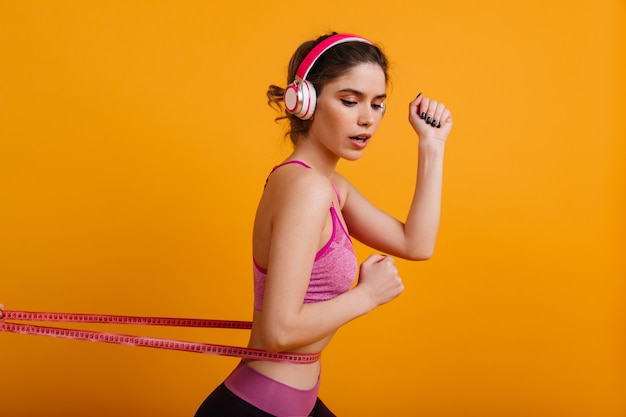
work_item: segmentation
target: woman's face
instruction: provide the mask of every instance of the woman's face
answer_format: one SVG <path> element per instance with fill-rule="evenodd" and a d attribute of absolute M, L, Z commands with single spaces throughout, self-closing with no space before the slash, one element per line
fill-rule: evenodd
<path fill-rule="evenodd" d="M 343 75 L 324 84 L 322 91 L 318 97 L 315 111 L 310 128 L 307 134 L 307 140 L 313 141 L 320 146 L 327 152 L 348 160 L 356 160 L 361 156 L 378 127 L 383 115 L 383 102 L 386 97 L 386 85 L 385 74 L 379 65 L 371 63 L 364 63 L 356 66 Z"/>

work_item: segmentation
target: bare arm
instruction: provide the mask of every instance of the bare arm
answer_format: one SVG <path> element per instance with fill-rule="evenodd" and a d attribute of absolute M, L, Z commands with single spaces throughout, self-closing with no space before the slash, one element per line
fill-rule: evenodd
<path fill-rule="evenodd" d="M 330 186 L 325 179 L 306 174 L 294 184 L 280 184 L 280 193 L 275 194 L 272 203 L 275 211 L 272 217 L 272 228 L 265 291 L 259 329 L 264 349 L 271 351 L 289 351 L 309 345 L 332 335 L 339 327 L 399 295 L 404 290 L 392 258 L 379 255 L 372 256 L 361 265 L 359 284 L 352 290 L 330 300 L 316 303 L 303 303 L 315 257 L 327 222 L 332 194 Z"/>
<path fill-rule="evenodd" d="M 419 137 L 418 165 L 414 195 L 410 210 L 404 223 L 398 220 L 374 206 L 345 179 L 338 177 L 338 181 L 346 191 L 346 198 L 343 210 L 344 217 L 351 233 L 356 239 L 371 247 L 405 259 L 421 260 L 430 258 L 433 253 L 439 226 L 441 204 L 443 165 L 445 143 L 452 126 L 452 118 L 450 112 L 441 104 L 419 96 L 409 105 L 409 120 Z M 431 125 L 433 119 L 437 121 L 435 126 Z M 442 127 L 436 127 L 440 122 Z M 422 119 L 422 113 L 426 118 Z"/>

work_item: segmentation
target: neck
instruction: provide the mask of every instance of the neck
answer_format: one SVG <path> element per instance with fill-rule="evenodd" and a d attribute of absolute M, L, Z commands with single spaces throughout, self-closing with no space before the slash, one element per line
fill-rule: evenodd
<path fill-rule="evenodd" d="M 288 160 L 300 160 L 306 163 L 323 175 L 330 179 L 335 171 L 339 160 L 338 156 L 318 147 L 311 146 L 309 141 L 302 139 L 293 152 L 288 158 Z"/>

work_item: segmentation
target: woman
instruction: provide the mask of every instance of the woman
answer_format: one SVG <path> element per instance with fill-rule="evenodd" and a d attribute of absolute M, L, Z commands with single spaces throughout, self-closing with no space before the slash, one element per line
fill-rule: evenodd
<path fill-rule="evenodd" d="M 294 152 L 271 172 L 257 210 L 253 233 L 253 253 L 255 292 L 253 326 L 248 346 L 273 352 L 320 353 L 341 326 L 400 295 L 404 286 L 391 256 L 412 260 L 425 260 L 432 256 L 439 224 L 444 146 L 452 125 L 451 113 L 444 105 L 419 95 L 409 105 L 409 121 L 419 138 L 418 166 L 415 193 L 406 221 L 401 222 L 375 207 L 335 170 L 339 159 L 356 160 L 361 157 L 383 118 L 388 79 L 386 58 L 379 48 L 367 40 L 353 35 L 332 34 L 301 44 L 290 61 L 287 89 L 271 85 L 268 94 L 270 104 L 282 109 L 290 123 L 289 135 L 294 145 Z M 322 363 L 301 364 L 251 360 L 244 360 L 198 409 L 196 416 L 334 416 L 317 397 Z M 350 236 L 389 256 L 373 254 L 358 267 Z M 352 286 L 358 272 L 358 284 Z"/>

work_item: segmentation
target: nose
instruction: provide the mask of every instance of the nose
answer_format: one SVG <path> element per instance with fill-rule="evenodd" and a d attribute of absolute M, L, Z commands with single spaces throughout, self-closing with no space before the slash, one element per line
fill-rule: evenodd
<path fill-rule="evenodd" d="M 370 126 L 374 123 L 375 111 L 371 106 L 362 106 L 359 113 L 358 124 L 361 126 L 366 126 L 366 127 Z"/>

